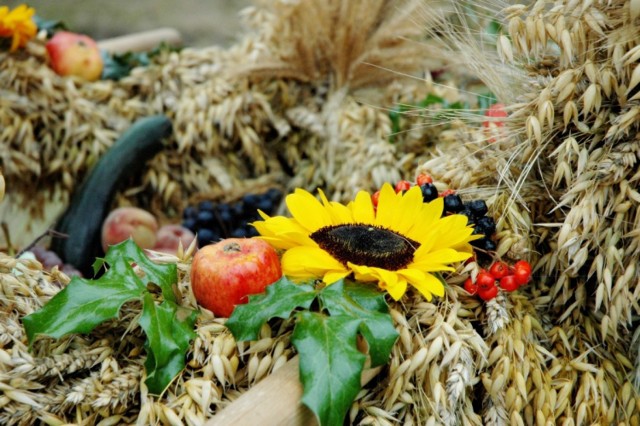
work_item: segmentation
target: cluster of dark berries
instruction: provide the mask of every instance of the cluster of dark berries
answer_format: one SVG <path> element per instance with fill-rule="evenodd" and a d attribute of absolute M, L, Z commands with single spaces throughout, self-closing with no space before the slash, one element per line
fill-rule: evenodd
<path fill-rule="evenodd" d="M 44 270 L 49 271 L 56 267 L 65 274 L 70 277 L 77 276 L 82 277 L 82 273 L 72 265 L 64 263 L 58 255 L 53 251 L 39 245 L 36 245 L 28 249 L 42 265 Z"/>
<path fill-rule="evenodd" d="M 512 267 L 501 261 L 494 261 L 488 270 L 482 269 L 478 274 L 474 282 L 470 277 L 464 282 L 464 287 L 467 292 L 473 295 L 478 294 L 479 297 L 486 301 L 490 300 L 497 296 L 500 289 L 507 292 L 511 292 L 528 283 L 531 277 L 532 269 L 531 265 L 526 260 L 519 260 Z"/>
<path fill-rule="evenodd" d="M 257 236 L 258 234 L 254 227 L 249 224 L 260 219 L 258 209 L 271 216 L 282 198 L 282 193 L 277 189 L 273 188 L 262 194 L 247 194 L 240 200 L 234 203 L 218 203 L 207 200 L 201 202 L 196 206 L 189 206 L 184 209 L 182 225 L 197 234 L 198 246 L 203 247 L 208 244 L 214 243 L 225 238 L 240 238 Z"/>
<path fill-rule="evenodd" d="M 496 231 L 496 225 L 494 219 L 487 215 L 488 209 L 485 200 L 474 200 L 464 203 L 464 208 L 457 213 L 467 216 L 469 224 L 473 225 L 474 229 L 473 233 L 477 235 L 482 234 L 483 238 L 471 242 L 471 245 L 485 252 L 496 251 L 496 243 L 490 238 Z"/>

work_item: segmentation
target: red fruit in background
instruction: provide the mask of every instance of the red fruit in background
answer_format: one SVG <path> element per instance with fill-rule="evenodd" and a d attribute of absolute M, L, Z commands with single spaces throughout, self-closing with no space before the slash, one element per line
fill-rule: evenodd
<path fill-rule="evenodd" d="M 452 189 L 444 189 L 439 195 L 439 197 L 445 197 L 449 195 L 452 195 L 456 193 L 456 191 Z"/>
<path fill-rule="evenodd" d="M 515 280 L 518 284 L 519 286 L 527 284 L 531 276 L 530 272 L 525 269 L 521 268 L 514 268 L 514 272 L 513 275 Z"/>
<path fill-rule="evenodd" d="M 492 105 L 485 111 L 484 116 L 492 118 L 504 118 L 508 117 L 508 113 L 505 110 L 505 105 L 501 103 L 497 103 Z M 485 120 L 482 124 L 483 127 L 489 127 L 493 125 L 499 127 L 503 127 L 505 123 L 501 120 Z"/>
<path fill-rule="evenodd" d="M 117 244 L 131 238 L 142 249 L 152 249 L 156 243 L 156 234 L 158 230 L 158 224 L 154 216 L 147 211 L 136 207 L 122 207 L 111 211 L 103 223 L 101 236 L 102 248 L 106 252 L 109 246 Z"/>
<path fill-rule="evenodd" d="M 372 203 L 374 207 L 377 207 L 380 195 L 380 191 L 377 191 L 372 195 L 371 200 L 372 198 Z"/>
<path fill-rule="evenodd" d="M 402 181 L 397 182 L 395 186 L 395 192 L 398 193 L 402 191 L 406 191 L 410 189 L 412 185 L 411 184 L 410 182 L 405 180 L 400 180 Z"/>
<path fill-rule="evenodd" d="M 485 301 L 488 301 L 494 298 L 498 295 L 498 287 L 494 285 L 493 287 L 478 290 L 478 296 Z"/>
<path fill-rule="evenodd" d="M 511 292 L 517 290 L 519 286 L 519 284 L 517 283 L 515 275 L 506 275 L 500 279 L 499 283 L 500 289 L 501 287 L 504 291 Z"/>
<path fill-rule="evenodd" d="M 425 173 L 420 173 L 416 178 L 416 185 L 420 186 L 427 183 L 433 183 L 433 179 L 432 178 L 429 174 Z"/>
<path fill-rule="evenodd" d="M 171 254 L 176 254 L 180 243 L 182 243 L 182 247 L 185 249 L 192 243 L 195 238 L 195 236 L 192 231 L 178 224 L 169 224 L 161 227 L 157 232 L 155 245 L 153 246 L 153 250 Z"/>
<path fill-rule="evenodd" d="M 510 270 L 509 266 L 505 263 L 500 261 L 495 261 L 491 266 L 489 270 L 489 272 L 494 278 L 499 280 L 500 279 L 510 274 Z"/>
<path fill-rule="evenodd" d="M 89 81 L 94 81 L 100 78 L 103 68 L 103 61 L 98 47 L 95 41 L 88 36 L 65 31 L 58 31 L 46 44 L 46 49 L 49 55 L 51 68 L 58 74 L 64 76 L 74 75 Z"/>
<path fill-rule="evenodd" d="M 481 290 L 485 290 L 495 286 L 495 279 L 492 275 L 485 271 L 478 273 L 476 280 L 476 283 L 479 289 L 479 291 Z"/>
<path fill-rule="evenodd" d="M 249 295 L 263 293 L 266 287 L 281 278 L 282 274 L 280 261 L 276 252 L 270 245 L 261 239 L 253 238 L 230 238 L 201 248 L 194 257 L 191 268 L 191 288 L 198 303 L 203 307 L 212 311 L 216 316 L 229 317 L 233 311 L 236 305 L 247 303 Z"/>
<path fill-rule="evenodd" d="M 464 288 L 469 294 L 474 295 L 477 293 L 478 289 L 477 283 L 476 285 L 471 278 L 468 278 L 464 283 Z"/>
<path fill-rule="evenodd" d="M 518 260 L 513 266 L 514 271 L 520 269 L 525 271 L 530 274 L 531 274 L 532 270 L 530 263 L 524 260 Z"/>

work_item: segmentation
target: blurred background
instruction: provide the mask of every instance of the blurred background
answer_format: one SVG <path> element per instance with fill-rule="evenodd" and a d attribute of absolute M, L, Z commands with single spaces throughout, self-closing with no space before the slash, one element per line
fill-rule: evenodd
<path fill-rule="evenodd" d="M 235 41 L 242 30 L 238 12 L 253 2 L 249 0 L 111 0 L 106 1 L 90 0 L 39 0 L 27 1 L 1 0 L 0 5 L 7 5 L 11 8 L 24 3 L 36 9 L 36 14 L 43 19 L 63 21 L 72 31 L 87 34 L 96 40 L 164 27 L 174 28 L 180 32 L 185 46 L 203 46 L 217 45 L 228 46 Z"/>

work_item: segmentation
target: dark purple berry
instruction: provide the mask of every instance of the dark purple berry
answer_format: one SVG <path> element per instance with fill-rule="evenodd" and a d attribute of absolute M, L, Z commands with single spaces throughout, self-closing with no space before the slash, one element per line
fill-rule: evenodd
<path fill-rule="evenodd" d="M 203 200 L 205 201 L 201 201 L 198 205 L 198 210 L 201 211 L 207 211 L 211 212 L 215 209 L 215 205 L 213 201 L 207 200 Z"/>
<path fill-rule="evenodd" d="M 458 213 L 467 217 L 467 225 L 472 225 L 475 223 L 475 219 L 472 213 L 469 209 L 465 208 Z"/>
<path fill-rule="evenodd" d="M 451 194 L 444 197 L 444 211 L 451 213 L 458 213 L 464 209 L 464 205 L 459 195 L 455 194 Z"/>
<path fill-rule="evenodd" d="M 432 184 L 430 183 L 426 183 L 420 186 L 423 198 L 423 202 L 429 202 L 434 200 L 439 197 L 438 196 L 438 191 L 436 187 Z"/>
<path fill-rule="evenodd" d="M 197 218 L 197 222 L 198 228 L 205 228 L 214 224 L 216 220 L 214 212 L 211 210 L 202 210 L 198 212 Z"/>
<path fill-rule="evenodd" d="M 485 215 L 488 211 L 488 209 L 485 201 L 483 200 L 474 200 L 469 202 L 464 206 L 469 209 L 476 218 L 479 218 Z"/>
<path fill-rule="evenodd" d="M 476 227 L 482 228 L 483 232 L 482 232 L 485 236 L 489 236 L 493 235 L 496 231 L 496 226 L 495 222 L 493 218 L 488 216 L 484 216 L 477 219 L 476 222 Z"/>
<path fill-rule="evenodd" d="M 210 229 L 206 228 L 198 229 L 197 238 L 199 247 L 203 247 L 206 245 L 217 242 L 221 237 L 214 231 Z"/>
<path fill-rule="evenodd" d="M 194 206 L 187 206 L 183 211 L 183 219 L 195 219 L 197 215 L 198 211 Z"/>
<path fill-rule="evenodd" d="M 185 220 L 184 218 L 182 225 L 186 228 L 190 230 L 195 233 L 197 229 L 197 219 L 195 218 L 186 218 Z"/>

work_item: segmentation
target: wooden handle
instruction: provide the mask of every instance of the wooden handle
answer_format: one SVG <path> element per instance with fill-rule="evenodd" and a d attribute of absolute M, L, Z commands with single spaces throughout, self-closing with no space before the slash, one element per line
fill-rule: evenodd
<path fill-rule="evenodd" d="M 171 46 L 177 47 L 182 45 L 182 39 L 180 34 L 177 30 L 170 28 L 160 28 L 160 29 L 130 34 L 103 40 L 98 42 L 98 47 L 112 53 L 138 52 L 150 50 L 156 47 L 163 42 Z"/>
<path fill-rule="evenodd" d="M 207 421 L 206 426 L 317 426 L 317 422 L 312 412 L 300 402 L 303 392 L 302 386 L 299 380 L 299 361 L 297 355 L 275 372 L 257 384 L 224 409 Z M 377 367 L 373 369 L 367 369 L 363 372 L 361 382 L 363 386 L 377 375 L 381 368 Z"/>

